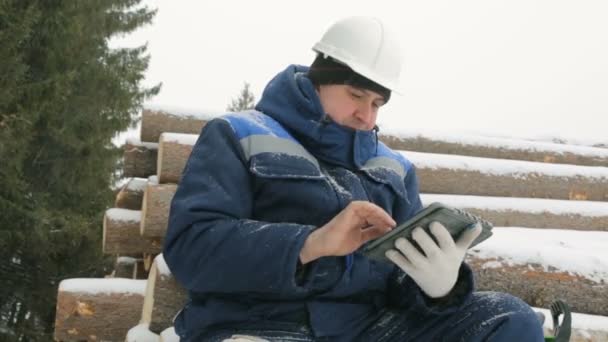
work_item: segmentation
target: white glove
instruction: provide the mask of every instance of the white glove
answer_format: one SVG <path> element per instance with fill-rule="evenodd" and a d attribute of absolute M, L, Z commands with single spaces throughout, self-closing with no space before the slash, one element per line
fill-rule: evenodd
<path fill-rule="evenodd" d="M 446 296 L 452 289 L 456 283 L 460 267 L 464 259 L 467 249 L 481 232 L 481 225 L 477 224 L 474 228 L 469 229 L 464 232 L 456 243 L 445 227 L 440 222 L 432 222 L 429 229 L 437 239 L 439 245 L 420 227 L 413 230 L 412 237 L 423 250 L 425 255 L 419 252 L 417 248 L 405 238 L 398 238 L 395 243 L 396 250 L 392 249 L 386 252 L 387 258 L 393 262 L 409 275 L 430 298 L 438 298 Z"/>

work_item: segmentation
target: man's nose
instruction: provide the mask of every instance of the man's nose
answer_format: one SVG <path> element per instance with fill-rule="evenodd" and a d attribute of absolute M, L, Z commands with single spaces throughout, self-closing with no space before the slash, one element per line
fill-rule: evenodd
<path fill-rule="evenodd" d="M 357 117 L 359 121 L 363 124 L 365 130 L 371 130 L 375 125 L 375 116 L 374 109 L 370 106 L 362 106 L 358 109 L 357 113 Z"/>

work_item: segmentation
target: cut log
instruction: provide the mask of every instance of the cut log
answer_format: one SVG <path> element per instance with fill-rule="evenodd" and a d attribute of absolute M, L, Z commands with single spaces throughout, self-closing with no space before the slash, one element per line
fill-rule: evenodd
<path fill-rule="evenodd" d="M 509 138 L 487 137 L 469 137 L 461 135 L 451 135 L 414 131 L 405 131 L 401 129 L 383 128 L 379 138 L 392 149 L 444 154 L 454 154 L 490 158 L 518 160 L 608 167 L 608 151 L 604 148 L 552 143 Z M 199 134 L 205 122 L 221 114 L 220 112 L 204 114 L 194 112 L 186 113 L 179 110 L 147 109 L 143 110 L 141 136 L 143 141 L 158 142 L 160 134 L 164 132 L 169 132 L 191 134 Z"/>
<path fill-rule="evenodd" d="M 90 278 L 88 279 L 68 279 L 61 282 L 58 291 L 55 326 L 55 340 L 60 341 L 122 341 L 130 328 L 138 323 L 144 298 L 145 286 L 144 280 Z"/>
<path fill-rule="evenodd" d="M 558 298 L 567 301 L 575 312 L 608 316 L 608 257 L 604 250 L 608 242 L 608 234 L 604 232 L 591 232 L 541 229 L 507 228 L 494 228 L 494 236 L 468 251 L 467 261 L 475 271 L 477 289 L 511 293 L 533 306 L 548 307 L 551 302 Z"/>
<path fill-rule="evenodd" d="M 168 112 L 164 110 L 148 109 L 144 109 L 142 113 L 141 141 L 146 142 L 158 142 L 162 132 L 170 132 L 192 134 L 199 134 L 207 120 L 208 121 L 219 114 L 189 113 L 181 113 L 177 111 Z"/>
<path fill-rule="evenodd" d="M 158 146 L 158 142 L 150 143 L 141 143 L 140 141 L 129 139 L 123 147 L 123 161 L 124 159 L 123 174 L 124 177 L 137 177 L 146 178 L 151 175 L 155 175 L 156 173 Z"/>
<path fill-rule="evenodd" d="M 427 134 L 419 132 L 400 132 L 396 130 L 388 130 L 387 134 L 382 134 L 378 137 L 388 146 L 395 150 L 405 150 L 430 153 L 447 154 L 454 154 L 466 156 L 552 163 L 608 167 L 608 150 L 603 148 L 571 145 L 517 139 L 489 137 L 455 136 L 432 134 Z"/>
<path fill-rule="evenodd" d="M 154 259 L 159 253 L 149 254 L 151 253 L 145 253 L 143 257 L 143 262 L 144 268 L 146 272 L 149 272 L 153 263 Z"/>
<path fill-rule="evenodd" d="M 136 210 L 141 210 L 145 188 L 147 184 L 148 180 L 143 178 L 134 177 L 127 181 L 127 182 L 121 189 L 118 193 L 116 197 L 115 203 L 115 207 L 118 208 Z"/>
<path fill-rule="evenodd" d="M 183 169 L 198 138 L 198 135 L 189 134 L 167 133 L 162 133 L 159 140 L 159 148 L 157 170 L 157 175 L 160 183 L 179 183 Z"/>
<path fill-rule="evenodd" d="M 590 201 L 578 201 L 523 198 L 468 196 L 432 194 L 421 194 L 421 198 L 425 206 L 435 202 L 440 202 L 456 208 L 463 209 L 480 216 L 498 226 L 509 227 L 507 226 L 537 228 L 547 228 L 581 230 L 608 231 L 608 202 Z"/>
<path fill-rule="evenodd" d="M 114 270 L 113 277 L 118 278 L 123 278 L 134 279 L 133 277 L 135 266 L 136 268 L 137 259 L 130 257 L 117 257 L 115 264 Z"/>
<path fill-rule="evenodd" d="M 148 324 L 144 323 L 140 323 L 129 330 L 126 336 L 125 342 L 160 342 L 160 336 L 150 331 L 148 327 Z"/>
<path fill-rule="evenodd" d="M 168 219 L 168 215 L 172 199 L 178 186 L 174 184 L 156 184 L 152 182 L 149 182 L 146 188 L 143 201 L 142 214 L 142 218 L 140 228 L 141 235 L 145 237 L 156 238 L 163 238 L 167 229 Z"/>
<path fill-rule="evenodd" d="M 146 293 L 141 316 L 142 318 L 141 322 L 149 324 L 149 330 L 156 333 L 159 333 L 173 325 L 172 321 L 174 317 L 182 308 L 186 302 L 187 298 L 186 290 L 173 278 L 161 254 L 159 254 L 154 260 L 153 264 L 150 270 L 146 288 Z"/>
<path fill-rule="evenodd" d="M 408 151 L 399 151 L 407 158 L 415 164 L 420 181 L 420 191 L 427 193 L 491 196 L 601 201 L 608 201 L 608 168 L 570 165 L 553 164 L 497 159 L 469 157 L 423 153 Z M 168 164 L 185 166 L 191 145 L 181 143 L 182 153 L 174 158 L 182 158 L 181 162 L 176 159 Z M 173 175 L 181 174 L 182 170 L 174 169 Z M 179 182 L 178 175 L 172 179 Z"/>
<path fill-rule="evenodd" d="M 435 154 L 407 151 L 399 151 L 416 166 L 420 184 L 420 191 L 426 193 L 490 196 L 561 199 L 599 201 L 608 201 L 608 168 L 519 161 Z"/>
<path fill-rule="evenodd" d="M 160 239 L 145 238 L 140 235 L 141 211 L 113 208 L 107 210 L 104 217 L 103 228 L 103 244 L 102 249 L 105 254 L 120 254 L 118 255 L 133 253 L 148 253 L 157 254 L 161 252 L 162 245 Z"/>

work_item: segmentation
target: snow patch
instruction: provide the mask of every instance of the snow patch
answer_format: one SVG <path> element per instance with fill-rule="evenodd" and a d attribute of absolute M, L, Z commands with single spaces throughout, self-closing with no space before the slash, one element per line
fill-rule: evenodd
<path fill-rule="evenodd" d="M 477 171 L 485 174 L 500 175 L 506 175 L 523 178 L 527 178 L 531 175 L 544 176 L 569 177 L 581 176 L 591 178 L 596 178 L 603 181 L 608 181 L 608 167 L 600 167 L 560 164 L 553 164 L 537 162 L 474 157 L 454 155 L 427 153 L 408 151 L 397 151 L 418 167 L 422 167 L 432 169 L 439 169 L 439 168 L 470 171 Z"/>
<path fill-rule="evenodd" d="M 158 272 L 163 275 L 171 276 L 171 272 L 164 258 L 162 253 L 158 255 L 157 255 L 155 259 L 155 260 L 157 267 Z"/>
<path fill-rule="evenodd" d="M 126 338 L 126 342 L 156 342 L 160 341 L 159 335 L 152 333 L 149 329 L 149 323 L 142 323 L 130 329 L 127 334 Z"/>
<path fill-rule="evenodd" d="M 158 143 L 150 142 L 143 142 L 138 138 L 128 138 L 127 140 L 126 138 L 126 143 L 135 146 L 140 146 L 153 150 L 158 150 Z"/>
<path fill-rule="evenodd" d="M 608 149 L 596 147 L 554 143 L 550 142 L 500 137 L 477 136 L 466 134 L 453 134 L 437 131 L 406 130 L 406 129 L 387 127 L 389 128 L 382 128 L 383 135 L 389 135 L 404 139 L 411 139 L 422 138 L 430 140 L 463 145 L 464 146 L 474 146 L 496 148 L 500 148 L 510 150 L 521 150 L 535 152 L 549 152 L 562 155 L 568 153 L 591 157 L 608 158 Z"/>
<path fill-rule="evenodd" d="M 185 118 L 193 118 L 205 121 L 208 121 L 212 119 L 222 115 L 226 113 L 226 111 L 207 109 L 196 108 L 179 106 L 170 105 L 152 104 L 147 104 L 145 109 L 156 111 L 161 111 L 169 114 L 175 116 L 181 116 Z"/>
<path fill-rule="evenodd" d="M 143 192 L 145 189 L 147 185 L 148 179 L 144 178 L 133 177 L 128 181 L 126 189 L 137 192 Z"/>
<path fill-rule="evenodd" d="M 141 210 L 133 210 L 118 208 L 111 208 L 106 211 L 106 215 L 108 219 L 115 221 L 132 222 L 141 222 Z"/>
<path fill-rule="evenodd" d="M 579 215 L 591 217 L 597 217 L 608 216 L 608 202 L 592 201 L 581 201 L 527 198 L 507 197 L 498 197 L 478 196 L 435 194 L 421 194 L 421 199 L 425 206 L 435 202 L 440 202 L 453 207 L 460 208 L 470 208 L 501 211 L 518 211 L 528 213 L 544 213 L 546 212 L 558 215 Z"/>
<path fill-rule="evenodd" d="M 116 293 L 145 295 L 145 288 L 147 280 L 137 280 L 121 278 L 72 278 L 61 281 L 59 288 L 59 292 L 85 293 L 94 294 L 105 293 L 109 294 Z"/>
<path fill-rule="evenodd" d="M 493 236 L 482 243 L 469 250 L 469 254 L 484 259 L 498 259 L 503 261 L 488 266 L 500 267 L 498 264 L 516 265 L 539 264 L 547 271 L 554 268 L 560 271 L 582 276 L 599 283 L 608 283 L 608 232 L 562 230 L 564 229 L 540 229 L 509 227 L 494 227 Z"/>
<path fill-rule="evenodd" d="M 162 342 L 179 342 L 180 340 L 179 336 L 175 333 L 174 327 L 171 327 L 166 329 L 161 333 Z"/>
<path fill-rule="evenodd" d="M 182 145 L 187 145 L 194 146 L 200 135 L 192 134 L 172 133 L 168 133 L 164 132 L 166 133 L 161 133 L 160 141 L 176 143 Z"/>

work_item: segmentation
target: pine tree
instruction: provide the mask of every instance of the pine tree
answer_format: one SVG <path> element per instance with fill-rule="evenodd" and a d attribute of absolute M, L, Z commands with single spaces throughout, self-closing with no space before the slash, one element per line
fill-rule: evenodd
<path fill-rule="evenodd" d="M 227 108 L 228 111 L 235 112 L 246 110 L 254 108 L 255 102 L 255 97 L 251 91 L 250 92 L 250 87 L 249 83 L 245 82 L 244 87 L 239 95 L 236 99 L 233 99 L 231 103 Z"/>
<path fill-rule="evenodd" d="M 73 1 L 43 0 L 0 0 L 0 142 L 0 340 L 25 341 L 52 341 L 57 286 L 62 279 L 76 277 L 99 277 L 108 272 L 108 262 L 101 254 L 101 226 L 103 211 L 112 205 L 114 176 L 120 153 L 111 141 L 115 134 L 132 126 L 144 100 L 157 93 L 160 86 L 143 89 L 140 85 L 148 65 L 146 47 L 110 49 L 107 42 L 110 38 L 128 33 L 152 21 L 156 11 L 140 5 L 141 0 Z"/>

